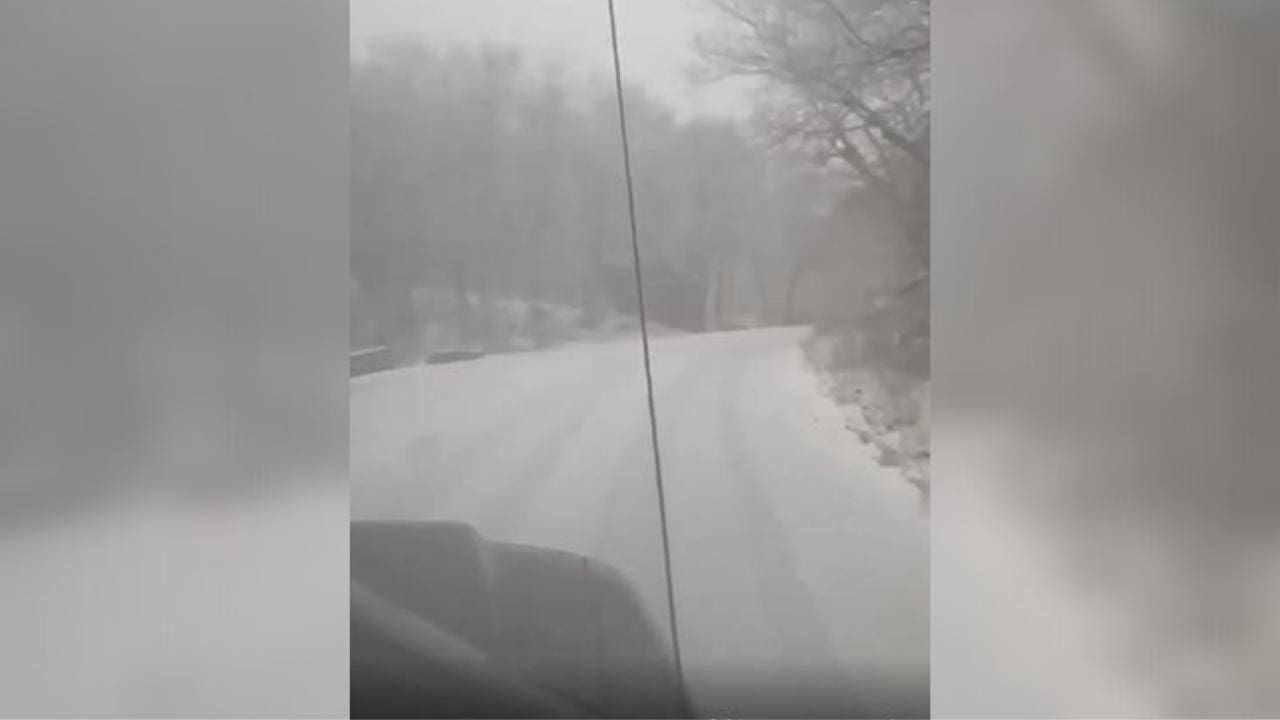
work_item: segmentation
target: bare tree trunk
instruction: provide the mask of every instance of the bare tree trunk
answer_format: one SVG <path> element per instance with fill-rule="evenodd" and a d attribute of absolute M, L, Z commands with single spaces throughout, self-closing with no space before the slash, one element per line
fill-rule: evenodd
<path fill-rule="evenodd" d="M 770 301 L 768 285 L 762 265 L 758 257 L 752 259 L 752 275 L 755 282 L 757 298 L 756 307 L 758 314 L 758 321 L 767 324 L 772 324 L 774 320 L 774 309 Z"/>
<path fill-rule="evenodd" d="M 720 268 L 714 260 L 708 263 L 706 294 L 704 300 L 704 331 L 711 332 L 719 329 L 718 307 L 720 296 Z"/>
<path fill-rule="evenodd" d="M 785 294 L 783 314 L 784 321 L 788 324 L 794 324 L 797 320 L 795 309 L 795 297 L 802 278 L 805 273 L 805 267 L 799 263 L 796 263 L 789 274 Z"/>
<path fill-rule="evenodd" d="M 732 321 L 735 313 L 736 300 L 735 295 L 735 287 L 736 275 L 731 268 L 722 268 L 719 299 L 717 312 L 720 323 L 724 325 Z"/>
<path fill-rule="evenodd" d="M 455 320 L 456 334 L 459 344 L 464 344 L 467 338 L 467 329 L 470 318 L 469 289 L 468 284 L 469 266 L 467 249 L 460 246 L 456 248 L 457 253 L 454 264 L 453 273 L 453 281 L 455 300 Z"/>
<path fill-rule="evenodd" d="M 604 272 L 601 248 L 598 242 L 592 241 L 584 267 L 580 283 L 580 303 L 582 310 L 583 325 L 588 328 L 594 328 L 598 326 L 603 316 L 605 299 L 601 287 Z"/>

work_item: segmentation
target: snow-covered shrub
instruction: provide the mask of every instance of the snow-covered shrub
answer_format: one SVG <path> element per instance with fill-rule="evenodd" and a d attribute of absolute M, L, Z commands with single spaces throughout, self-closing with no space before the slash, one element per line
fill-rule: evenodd
<path fill-rule="evenodd" d="M 902 351 L 896 338 L 887 338 L 868 332 L 853 330 L 833 331 L 816 332 L 804 341 L 803 348 L 806 356 L 823 379 L 824 391 L 846 411 L 848 429 L 862 442 L 875 448 L 880 465 L 899 468 L 904 477 L 928 497 L 930 452 L 929 447 L 929 383 L 927 375 L 921 376 L 919 363 L 912 364 L 905 354 L 920 351 L 920 346 Z"/>

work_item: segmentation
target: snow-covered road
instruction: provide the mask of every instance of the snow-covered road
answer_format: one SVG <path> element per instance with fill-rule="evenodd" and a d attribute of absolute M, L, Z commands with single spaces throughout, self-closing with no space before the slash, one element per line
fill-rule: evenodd
<path fill-rule="evenodd" d="M 911 715 L 927 711 L 929 644 L 929 522 L 909 485 L 877 463 L 844 428 L 839 412 L 819 391 L 800 354 L 801 327 L 657 338 L 652 346 L 660 445 L 665 479 L 678 618 L 686 678 L 699 713 L 714 716 Z M 399 370 L 352 381 L 350 455 L 353 517 L 449 518 L 470 522 L 489 538 L 553 547 L 596 557 L 617 566 L 638 586 L 657 622 L 667 623 L 656 497 L 639 338 Z"/>

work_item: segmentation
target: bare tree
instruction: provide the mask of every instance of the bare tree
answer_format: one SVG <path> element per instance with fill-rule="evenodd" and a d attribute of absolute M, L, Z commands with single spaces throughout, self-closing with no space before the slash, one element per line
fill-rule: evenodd
<path fill-rule="evenodd" d="M 853 186 L 889 208 L 896 226 L 925 269 L 929 263 L 930 6 L 928 0 L 705 0 L 726 22 L 722 32 L 699 38 L 699 49 L 707 64 L 704 79 L 711 80 L 733 76 L 750 76 L 764 79 L 771 95 L 760 105 L 756 119 L 771 142 L 800 148 L 821 164 L 836 161 L 852 169 Z"/>
<path fill-rule="evenodd" d="M 565 69 L 497 46 L 437 48 L 413 38 L 382 41 L 351 68 L 353 318 L 363 337 L 380 333 L 411 355 L 416 339 L 483 345 L 508 343 L 511 324 L 556 307 L 563 318 L 576 309 L 586 327 L 596 327 L 610 312 L 634 313 L 626 298 L 634 294 L 614 90 L 611 83 L 577 83 Z M 796 152 L 772 152 L 731 123 L 702 118 L 681 122 L 663 100 L 638 87 L 627 87 L 627 98 L 645 279 L 656 289 L 646 297 L 661 307 L 654 319 L 688 329 L 719 326 L 744 314 L 778 317 L 786 271 L 799 244 L 793 228 L 816 226 L 811 197 L 772 167 Z"/>

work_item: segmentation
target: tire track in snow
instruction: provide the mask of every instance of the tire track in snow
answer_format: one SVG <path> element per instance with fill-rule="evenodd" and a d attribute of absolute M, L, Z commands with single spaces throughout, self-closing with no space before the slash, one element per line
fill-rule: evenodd
<path fill-rule="evenodd" d="M 400 444 L 394 459 L 373 469 L 352 467 L 357 486 L 353 487 L 353 516 L 365 516 L 464 519 L 456 516 L 455 508 L 477 508 L 474 496 L 480 488 L 492 485 L 497 479 L 476 471 L 516 444 L 528 443 L 533 435 L 525 430 L 539 418 L 560 418 L 562 424 L 572 424 L 574 404 L 572 384 L 582 381 L 582 371 L 592 365 L 578 354 L 555 351 L 536 358 L 523 358 L 513 355 L 481 359 L 471 366 L 441 366 L 442 370 L 425 365 L 417 373 L 446 373 L 454 376 L 447 387 L 466 388 L 468 376 L 496 374 L 487 361 L 500 360 L 508 374 L 519 375 L 527 367 L 535 372 L 521 376 L 514 399 L 497 392 L 502 400 L 485 409 L 467 403 L 470 398 L 456 398 L 456 392 L 437 397 L 430 394 L 435 381 L 422 388 L 421 376 L 404 375 L 394 379 L 407 386 L 401 395 L 408 403 L 430 403 L 429 419 L 418 424 Z M 438 414 L 452 407 L 472 414 L 468 422 L 474 429 L 462 442 L 452 442 L 448 436 L 453 418 Z M 417 407 L 406 410 L 409 417 L 421 417 Z M 611 347 L 599 348 L 602 354 L 618 351 Z M 598 387 L 605 379 L 593 376 Z M 378 388 L 389 393 L 391 387 Z M 554 362 L 563 356 L 564 363 Z"/>
<path fill-rule="evenodd" d="M 758 451 L 750 442 L 744 423 L 743 399 L 756 390 L 746 382 L 748 365 L 755 357 L 738 359 L 721 378 L 719 398 L 725 457 L 746 531 L 747 552 L 757 595 L 765 613 L 767 630 L 773 641 L 777 671 L 772 677 L 741 679 L 764 681 L 754 689 L 761 694 L 751 699 L 752 686 L 743 684 L 742 695 L 754 702 L 753 713 L 775 705 L 779 713 L 805 706 L 807 714 L 857 717 L 861 712 L 846 696 L 850 679 L 843 673 L 833 645 L 813 597 L 797 566 L 787 534 L 758 475 L 766 466 L 752 460 Z M 795 477 L 790 482 L 805 483 L 805 478 Z"/>
<path fill-rule="evenodd" d="M 626 437 L 630 438 L 607 469 L 602 468 L 601 477 L 607 479 L 609 489 L 601 496 L 585 552 L 596 555 L 613 565 L 637 585 L 648 611 L 664 633 L 670 633 L 662 552 L 660 519 L 655 481 L 648 411 L 641 386 L 635 400 L 636 412 L 628 414 Z M 675 362 L 663 362 L 658 354 L 663 343 L 656 343 L 654 360 L 655 402 L 658 412 L 660 439 L 665 426 L 678 423 L 679 415 L 663 415 L 663 408 L 672 408 L 675 399 L 687 400 L 695 395 L 695 387 L 706 378 L 691 368 L 684 358 L 671 357 Z M 673 537 L 673 565 L 680 561 Z M 669 513 L 673 499 L 668 481 L 667 500 Z M 669 648 L 669 638 L 664 635 L 663 644 Z"/>
<path fill-rule="evenodd" d="M 568 373 L 554 366 L 555 378 L 543 382 L 537 375 L 525 378 L 526 383 L 537 388 L 518 403 L 503 407 L 500 421 L 483 427 L 465 444 L 445 450 L 433 461 L 435 474 L 448 479 L 447 489 L 436 496 L 434 517 L 469 521 L 493 539 L 516 539 L 511 524 L 512 517 L 530 506 L 533 499 L 547 487 L 549 471 L 570 437 L 575 436 L 590 414 L 587 409 L 602 401 L 615 378 L 599 369 L 612 367 L 607 357 L 618 349 L 611 347 L 590 347 L 587 352 L 599 356 Z"/>
<path fill-rule="evenodd" d="M 586 397 L 577 387 L 572 394 L 575 398 L 559 405 L 564 413 L 557 423 L 548 427 L 538 436 L 544 439 L 537 444 L 532 453 L 521 459 L 520 472 L 511 476 L 505 486 L 492 488 L 479 513 L 479 525 L 492 528 L 517 542 L 525 537 L 533 519 L 531 515 L 538 499 L 551 493 L 557 495 L 557 484 L 562 478 L 558 471 L 571 453 L 591 449 L 592 444 L 584 440 L 584 433 L 594 421 L 599 421 L 601 415 L 617 414 L 619 407 L 627 407 L 625 395 L 634 390 L 631 383 L 623 381 L 608 373 L 597 373 Z"/>

